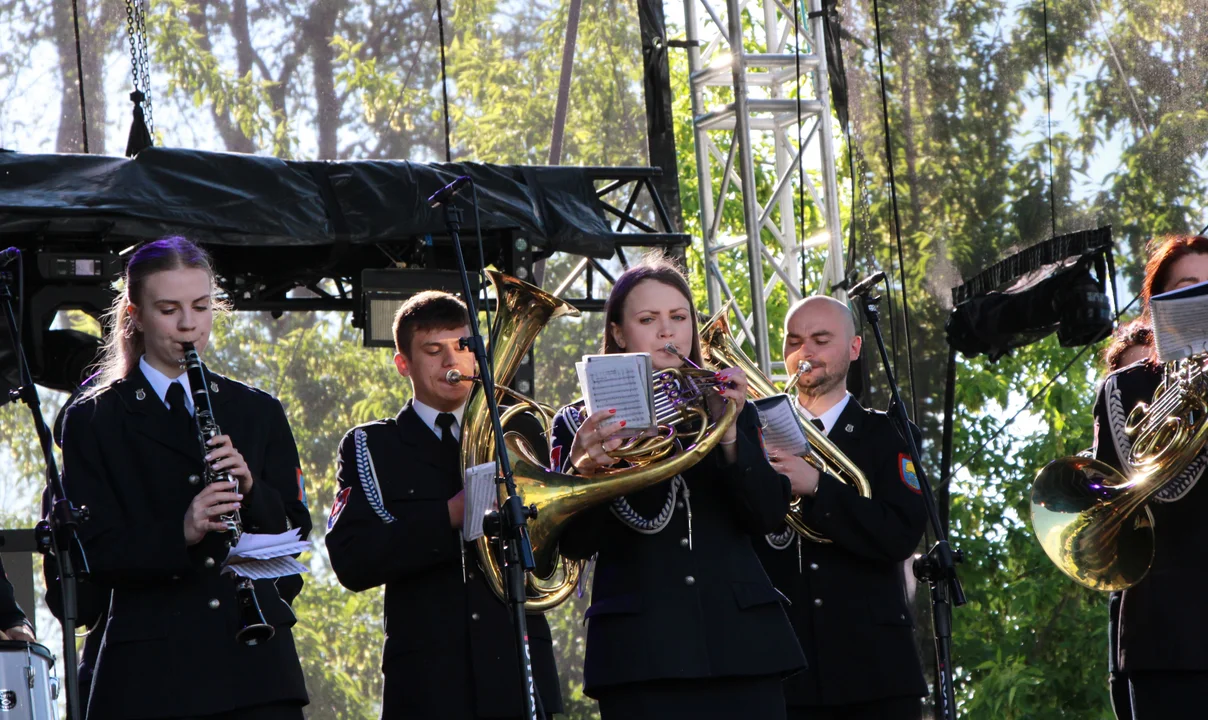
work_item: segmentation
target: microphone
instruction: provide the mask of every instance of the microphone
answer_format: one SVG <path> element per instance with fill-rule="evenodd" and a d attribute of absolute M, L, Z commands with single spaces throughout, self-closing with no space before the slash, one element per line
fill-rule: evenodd
<path fill-rule="evenodd" d="M 20 255 L 20 250 L 15 247 L 10 247 L 1 251 L 0 252 L 0 267 L 3 267 L 19 259 Z"/>
<path fill-rule="evenodd" d="M 883 271 L 877 271 L 852 287 L 848 290 L 848 294 L 852 296 L 861 296 L 865 295 L 878 283 L 884 280 L 886 276 Z"/>
<path fill-rule="evenodd" d="M 469 176 L 464 175 L 458 177 L 453 181 L 439 190 L 428 198 L 427 203 L 433 208 L 438 207 L 450 201 L 463 186 L 472 180 Z"/>

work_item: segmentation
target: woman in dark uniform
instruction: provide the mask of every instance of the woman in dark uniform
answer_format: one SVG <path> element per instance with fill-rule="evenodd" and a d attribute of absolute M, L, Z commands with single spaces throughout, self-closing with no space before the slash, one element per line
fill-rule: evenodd
<path fill-rule="evenodd" d="M 761 447 L 755 407 L 745 406 L 746 378 L 740 370 L 730 369 L 718 374 L 735 385 L 721 394 L 741 409 L 738 420 L 706 458 L 680 476 L 583 513 L 568 526 L 560 551 L 574 558 L 596 557 L 584 672 L 586 694 L 598 700 L 602 718 L 646 718 L 784 718 L 785 710 L 781 678 L 803 667 L 804 657 L 776 593 L 755 554 L 750 539 L 779 527 L 789 507 L 789 480 L 773 471 Z M 686 280 L 676 267 L 663 258 L 649 258 L 620 275 L 607 302 L 604 352 L 650 352 L 656 370 L 682 366 L 681 358 L 662 349 L 668 343 L 700 365 L 697 319 Z M 590 476 L 618 463 L 608 454 L 619 446 L 618 423 L 603 423 L 612 413 L 606 409 L 586 418 L 580 406 L 572 405 L 560 410 L 553 429 L 552 464 L 564 472 Z"/>
<path fill-rule="evenodd" d="M 1136 585 L 1122 591 L 1117 618 L 1113 612 L 1112 647 L 1116 654 L 1114 668 L 1127 678 L 1130 702 L 1114 702 L 1117 712 L 1131 713 L 1132 720 L 1179 720 L 1204 717 L 1202 691 L 1208 684 L 1208 524 L 1203 523 L 1208 507 L 1208 492 L 1203 475 L 1208 462 L 1208 453 L 1201 449 L 1200 454 L 1180 475 L 1164 485 L 1148 504 L 1154 520 L 1154 559 L 1148 574 Z M 1110 374 L 1100 388 L 1095 407 L 1095 458 L 1131 474 L 1127 461 L 1133 440 L 1123 431 L 1130 411 L 1140 402 L 1150 402 L 1162 378 L 1162 367 L 1151 357 Z M 1152 246 L 1141 293 L 1144 305 L 1143 322 L 1149 319 L 1149 300 L 1155 295 L 1208 280 L 1208 238 L 1200 236 L 1174 236 L 1156 241 Z"/>
<path fill-rule="evenodd" d="M 91 511 L 79 530 L 95 584 L 112 591 L 107 623 L 95 670 L 88 712 L 90 720 L 117 718 L 204 718 L 214 720 L 299 720 L 308 697 L 291 632 L 295 617 L 272 580 L 255 581 L 255 592 L 266 621 L 276 629 L 273 638 L 250 647 L 235 640 L 242 623 L 232 576 L 222 571 L 227 550 L 218 517 L 239 509 L 245 532 L 276 533 L 299 527 L 304 537 L 312 527 L 303 494 L 296 446 L 280 402 L 265 393 L 210 372 L 208 389 L 215 418 L 225 434 L 211 440 L 203 458 L 187 377 L 182 367 L 183 343 L 192 343 L 203 354 L 209 339 L 215 304 L 213 274 L 207 254 L 184 238 L 170 238 L 147 244 L 130 256 L 124 287 L 114 305 L 101 380 L 66 412 L 63 440 L 65 486 L 72 502 Z M 232 476 L 233 482 L 201 483 L 206 462 Z"/>

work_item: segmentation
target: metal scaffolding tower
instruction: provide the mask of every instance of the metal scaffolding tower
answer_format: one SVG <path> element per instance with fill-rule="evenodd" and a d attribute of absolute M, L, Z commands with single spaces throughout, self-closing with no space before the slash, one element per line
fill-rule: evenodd
<path fill-rule="evenodd" d="M 768 342 L 767 301 L 777 284 L 783 283 L 792 302 L 802 297 L 800 264 L 802 252 L 827 251 L 821 293 L 843 278 L 843 256 L 831 111 L 820 0 L 793 0 L 725 0 L 725 16 L 718 15 L 717 0 L 684 0 L 701 217 L 709 309 L 714 313 L 728 301 L 736 320 L 735 331 L 753 343 L 757 363 L 770 375 L 771 353 Z M 751 291 L 749 311 L 741 307 L 721 272 L 721 263 L 745 254 Z M 824 218 L 824 231 L 802 239 L 793 205 L 803 176 L 804 191 Z M 727 236 L 721 222 L 727 201 L 742 204 L 742 237 Z M 756 166 L 775 170 L 757 186 Z M 795 28 L 792 2 L 799 2 Z"/>

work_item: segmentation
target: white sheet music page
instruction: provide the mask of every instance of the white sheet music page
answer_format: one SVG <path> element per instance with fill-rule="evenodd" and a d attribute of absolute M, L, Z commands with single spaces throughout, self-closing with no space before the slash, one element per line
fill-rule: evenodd
<path fill-rule="evenodd" d="M 483 522 L 486 514 L 498 506 L 497 474 L 496 463 L 491 462 L 474 466 L 466 470 L 464 482 L 465 496 L 462 536 L 464 541 L 471 542 L 484 535 Z"/>
<path fill-rule="evenodd" d="M 753 400 L 760 416 L 762 435 L 769 456 L 803 456 L 809 451 L 809 443 L 792 406 L 793 401 L 786 393 Z"/>
<path fill-rule="evenodd" d="M 310 541 L 300 540 L 300 530 L 296 528 L 277 534 L 243 533 L 228 555 L 223 571 L 254 579 L 269 579 L 307 572 L 307 568 L 292 557 L 311 548 Z"/>
<path fill-rule="evenodd" d="M 1150 300 L 1156 353 L 1160 362 L 1165 363 L 1185 358 L 1208 351 L 1208 282 L 1189 286 L 1154 296 Z"/>
<path fill-rule="evenodd" d="M 583 361 L 576 365 L 587 410 L 589 415 L 600 409 L 617 409 L 612 422 L 626 421 L 625 427 L 618 436 L 631 436 L 656 427 L 651 377 L 652 365 L 649 353 L 625 353 L 621 354 L 591 355 L 584 356 Z"/>

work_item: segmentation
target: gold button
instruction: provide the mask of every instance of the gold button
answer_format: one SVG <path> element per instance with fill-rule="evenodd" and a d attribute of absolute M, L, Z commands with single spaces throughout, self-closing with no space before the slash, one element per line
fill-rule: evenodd
<path fill-rule="evenodd" d="M 695 582 L 695 578 L 690 575 L 684 578 L 685 585 L 692 586 Z"/>
<path fill-rule="evenodd" d="M 215 610 L 220 607 L 220 601 L 215 598 L 209 601 L 208 605 L 210 609 Z"/>
<path fill-rule="evenodd" d="M 200 481 L 200 475 L 194 474 L 188 477 L 189 484 L 194 485 L 198 484 Z"/>
<path fill-rule="evenodd" d="M 685 537 L 686 538 L 681 538 L 680 543 L 681 547 L 688 547 L 689 545 L 689 539 Z"/>
<path fill-rule="evenodd" d="M 814 605 L 818 607 L 822 606 L 824 601 L 820 598 L 818 598 L 814 600 Z"/>
<path fill-rule="evenodd" d="M 479 613 L 475 612 L 471 614 L 471 619 L 475 621 L 479 621 L 480 617 Z"/>
<path fill-rule="evenodd" d="M 211 557 L 206 557 L 204 561 L 204 566 L 207 568 L 213 568 L 216 564 L 214 559 Z"/>
<path fill-rule="evenodd" d="M 810 563 L 810 566 L 809 566 L 811 570 L 815 571 L 819 569 L 819 567 L 817 563 Z"/>

